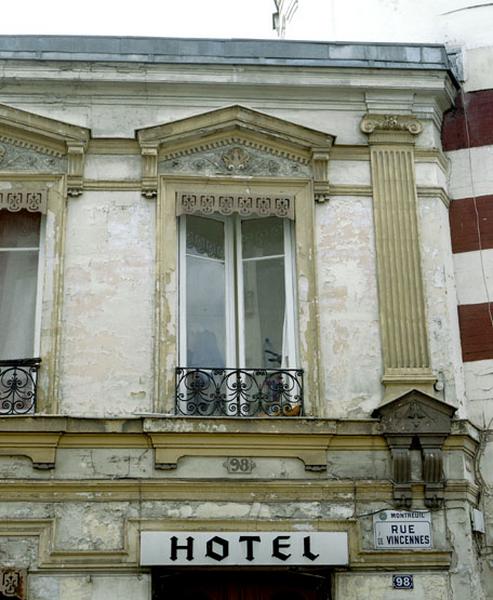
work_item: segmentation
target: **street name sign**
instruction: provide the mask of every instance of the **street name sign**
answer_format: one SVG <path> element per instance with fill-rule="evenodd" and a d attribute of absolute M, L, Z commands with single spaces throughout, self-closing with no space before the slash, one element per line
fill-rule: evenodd
<path fill-rule="evenodd" d="M 431 514 L 427 511 L 399 511 L 388 510 L 381 511 L 374 515 L 374 543 L 376 549 L 423 549 L 432 547 L 431 526 Z"/>

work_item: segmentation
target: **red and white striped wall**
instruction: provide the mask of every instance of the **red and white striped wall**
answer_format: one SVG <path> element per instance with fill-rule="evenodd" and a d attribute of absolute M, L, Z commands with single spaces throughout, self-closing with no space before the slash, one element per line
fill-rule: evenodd
<path fill-rule="evenodd" d="M 464 93 L 459 97 L 455 108 L 445 115 L 442 136 L 443 148 L 450 160 L 449 194 L 451 198 L 450 215 L 451 236 L 458 297 L 458 311 L 466 389 L 471 416 L 482 424 L 491 410 L 485 403 L 493 401 L 493 89 Z"/>

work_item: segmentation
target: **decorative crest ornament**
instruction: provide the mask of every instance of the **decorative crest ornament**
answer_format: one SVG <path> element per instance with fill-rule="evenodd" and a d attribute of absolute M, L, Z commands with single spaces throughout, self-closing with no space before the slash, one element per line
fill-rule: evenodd
<path fill-rule="evenodd" d="M 222 160 L 226 167 L 230 171 L 240 171 L 244 170 L 250 160 L 250 156 L 248 152 L 243 148 L 239 146 L 235 146 L 226 152 L 222 155 Z"/>
<path fill-rule="evenodd" d="M 413 135 L 417 135 L 422 132 L 423 128 L 421 123 L 416 117 L 406 115 L 372 114 L 368 114 L 363 117 L 360 127 L 363 133 L 370 134 L 374 133 L 376 131 L 383 131 L 390 132 L 394 131 L 399 132 L 407 132 Z"/>

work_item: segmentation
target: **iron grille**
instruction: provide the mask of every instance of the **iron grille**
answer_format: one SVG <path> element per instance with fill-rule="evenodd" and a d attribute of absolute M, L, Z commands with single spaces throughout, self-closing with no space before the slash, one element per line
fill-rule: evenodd
<path fill-rule="evenodd" d="M 190 416 L 265 416 L 269 417 L 280 416 L 303 416 L 303 369 L 246 369 L 179 367 L 176 370 L 176 414 Z"/>
<path fill-rule="evenodd" d="M 34 413 L 36 406 L 37 382 L 37 375 L 41 360 L 40 358 L 0 360 L 0 416 L 9 415 L 21 415 Z"/>

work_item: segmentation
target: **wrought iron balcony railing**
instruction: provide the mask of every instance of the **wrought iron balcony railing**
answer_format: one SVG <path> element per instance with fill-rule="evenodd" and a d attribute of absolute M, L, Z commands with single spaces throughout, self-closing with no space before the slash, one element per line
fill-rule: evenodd
<path fill-rule="evenodd" d="M 37 386 L 37 375 L 41 359 L 39 358 L 25 359 L 0 360 L 0 416 L 9 415 L 21 415 L 35 413 Z"/>
<path fill-rule="evenodd" d="M 303 371 L 298 369 L 245 369 L 177 367 L 176 372 L 176 414 L 190 416 L 303 416 Z"/>

